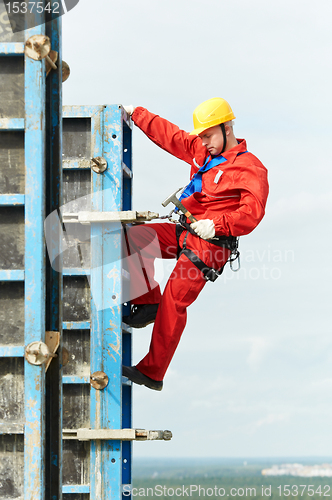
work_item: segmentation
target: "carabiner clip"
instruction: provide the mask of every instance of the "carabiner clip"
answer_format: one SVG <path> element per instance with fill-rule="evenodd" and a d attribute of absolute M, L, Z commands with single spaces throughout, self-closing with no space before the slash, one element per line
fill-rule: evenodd
<path fill-rule="evenodd" d="M 240 259 L 240 253 L 237 249 L 234 255 L 235 255 L 232 259 L 232 254 L 231 254 L 229 262 L 230 262 L 230 267 L 233 272 L 237 272 L 239 271 L 241 266 Z M 234 263 L 237 259 L 238 261 L 238 266 L 235 270 L 233 267 L 233 261 Z"/>

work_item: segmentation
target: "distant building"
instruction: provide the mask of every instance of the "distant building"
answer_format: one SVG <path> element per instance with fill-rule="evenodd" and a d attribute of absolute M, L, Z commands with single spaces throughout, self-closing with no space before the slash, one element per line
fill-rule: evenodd
<path fill-rule="evenodd" d="M 274 465 L 270 468 L 264 469 L 262 471 L 262 475 L 267 476 L 280 476 L 287 475 L 305 477 L 332 477 L 332 464 L 306 465 L 296 463 L 290 464 Z"/>

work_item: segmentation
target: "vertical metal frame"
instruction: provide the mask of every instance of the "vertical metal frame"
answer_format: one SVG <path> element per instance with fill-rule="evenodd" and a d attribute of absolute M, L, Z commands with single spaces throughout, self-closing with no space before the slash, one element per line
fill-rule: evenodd
<path fill-rule="evenodd" d="M 122 205 L 122 210 L 132 210 L 132 180 L 133 176 L 132 161 L 132 135 L 131 124 L 126 121 L 122 110 L 122 114 L 123 152 L 122 168 L 123 172 Z M 123 498 L 128 498 L 128 492 L 131 488 L 127 487 L 132 484 L 132 441 L 124 441 L 122 444 L 122 487 L 126 486 L 126 496 L 123 492 Z M 129 381 L 122 384 L 122 428 L 132 428 L 132 383 Z M 128 366 L 132 366 L 132 329 L 122 322 L 122 364 Z M 129 315 L 130 309 L 129 303 L 122 306 L 122 311 L 123 315 Z M 127 275 L 123 272 L 122 280 L 128 279 Z"/>
<path fill-rule="evenodd" d="M 92 239 L 91 253 L 93 265 L 91 273 L 91 287 L 93 292 L 91 333 L 92 345 L 91 371 L 104 371 L 109 377 L 109 383 L 103 391 L 91 390 L 91 404 L 90 409 L 91 427 L 97 429 L 120 429 L 122 424 L 121 420 L 122 380 L 122 336 L 121 327 L 122 323 L 121 308 L 122 244 L 122 228 L 120 223 L 111 224 L 93 224 L 91 229 Z M 121 109 L 117 106 L 106 106 L 104 113 L 104 150 L 103 155 L 108 164 L 108 169 L 102 174 L 93 174 L 93 193 L 101 190 L 105 193 L 92 208 L 98 211 L 122 210 L 122 152 L 123 142 L 121 118 Z M 91 442 L 91 500 L 114 498 L 120 498 L 122 490 L 122 464 L 121 441 L 103 441 L 99 440 Z M 96 300 L 94 295 L 99 288 L 103 296 Z M 102 309 L 97 311 L 95 305 L 102 299 Z M 107 190 L 110 190 L 111 196 L 107 195 Z"/>
<path fill-rule="evenodd" d="M 45 206 L 44 202 L 45 190 L 45 106 L 46 98 L 45 89 L 46 83 L 45 62 L 39 63 L 25 56 L 25 161 L 26 177 L 25 202 L 25 346 L 35 341 L 45 341 L 45 259 L 44 232 Z M 42 500 L 44 495 L 45 481 L 43 472 L 45 457 L 45 365 L 37 366 L 31 365 L 25 360 L 24 366 L 25 400 L 24 455 L 25 459 L 24 476 L 24 499 Z M 27 39 L 34 34 L 45 34 L 45 25 L 41 24 L 27 32 Z"/>
<path fill-rule="evenodd" d="M 62 403 L 63 396 L 62 391 L 62 308 L 63 298 L 62 275 L 58 270 L 54 269 L 46 256 L 46 331 L 59 332 L 60 336 L 60 344 L 57 351 L 57 357 L 53 359 L 48 368 L 46 375 L 46 429 L 45 433 L 46 443 L 45 478 L 45 498 L 57 500 L 62 498 Z M 46 34 L 51 39 L 52 49 L 58 53 L 57 66 L 57 71 L 51 71 L 47 77 L 46 94 L 46 195 L 45 203 L 47 216 L 60 208 L 62 204 L 62 19 L 51 11 L 46 17 Z M 58 227 L 47 227 L 46 230 L 52 234 L 52 245 L 61 260 L 61 241 L 59 237 Z M 62 267 L 60 259 L 59 264 L 60 271 Z"/>
<path fill-rule="evenodd" d="M 65 274 L 78 275 L 83 272 L 90 276 L 91 299 L 90 352 L 90 372 L 103 371 L 108 375 L 109 383 L 102 391 L 90 388 L 90 428 L 95 429 L 118 429 L 131 427 L 131 384 L 122 385 L 122 364 L 124 355 L 127 363 L 131 364 L 131 330 L 122 323 L 123 308 L 122 303 L 122 228 L 120 223 L 93 223 L 91 227 L 91 270 L 65 270 Z M 91 210 L 100 212 L 104 211 L 127 210 L 131 209 L 131 181 L 132 177 L 131 142 L 131 125 L 122 107 L 118 105 L 110 105 L 101 107 L 68 106 L 64 107 L 64 118 L 91 118 L 91 157 L 101 156 L 107 160 L 108 169 L 100 175 L 92 171 L 92 203 Z M 63 493 L 90 493 L 90 500 L 106 500 L 123 498 L 122 485 L 131 483 L 131 442 L 92 440 L 90 444 L 90 485 L 64 486 Z M 74 160 L 65 160 L 66 168 L 78 169 L 80 161 Z M 77 377 L 67 376 L 64 380 L 64 384 L 78 382 Z M 66 328 L 75 326 L 67 323 Z"/>
<path fill-rule="evenodd" d="M 59 129 L 59 112 L 61 115 L 61 19 L 57 19 L 49 25 L 52 49 L 59 52 L 60 69 L 46 80 L 45 61 L 33 61 L 24 55 L 24 41 L 0 43 L 0 57 L 14 56 L 24 60 L 24 117 L 1 117 L 0 122 L 0 134 L 4 131 L 23 131 L 24 139 L 25 187 L 24 193 L 0 194 L 0 206 L 24 206 L 24 230 L 25 234 L 24 269 L 0 270 L 0 281 L 24 282 L 24 338 L 21 345 L 6 345 L 0 347 L 0 357 L 17 358 L 24 358 L 25 351 L 25 346 L 34 341 L 45 341 L 46 321 L 46 280 L 44 222 L 46 211 L 46 156 L 49 165 L 57 163 L 59 169 L 59 141 L 54 140 L 57 128 L 60 139 L 62 135 Z M 30 364 L 24 359 L 24 426 L 20 423 L 8 425 L 3 424 L 0 429 L 0 434 L 24 434 L 24 465 L 20 471 L 23 477 L 22 499 L 27 500 L 41 500 L 45 498 L 45 463 L 50 450 L 45 441 L 45 365 L 38 366 Z M 29 22 L 37 26 L 24 32 L 17 38 L 26 40 L 35 34 L 45 34 L 45 20 L 43 14 L 36 14 L 33 21 L 29 15 Z M 48 117 L 52 124 L 48 129 L 47 118 L 46 81 L 53 93 L 53 104 L 56 99 L 60 105 L 49 110 Z M 53 149 L 48 148 L 46 140 L 46 129 L 50 137 L 50 141 L 53 145 Z M 57 317 L 50 324 L 52 329 L 56 329 Z M 57 465 L 55 475 L 59 476 L 59 469 Z M 53 457 L 53 463 L 61 457 Z M 60 497 L 52 494 L 52 500 Z"/>
<path fill-rule="evenodd" d="M 91 156 L 102 156 L 103 152 L 103 142 L 104 138 L 103 125 L 104 115 L 103 117 L 104 106 L 65 106 L 63 109 L 63 120 L 67 118 L 72 119 L 89 118 L 91 122 Z M 93 195 L 94 191 L 93 180 L 93 175 L 98 176 L 90 170 L 90 159 L 73 158 L 69 159 L 64 158 L 63 170 L 87 170 L 91 171 L 91 193 Z M 92 330 L 93 316 L 92 307 L 91 305 L 90 321 L 63 321 L 63 329 L 72 330 L 90 329 L 90 338 L 93 337 Z M 87 494 L 91 499 L 91 478 L 89 484 L 63 485 L 62 490 L 63 494 Z M 63 276 L 75 278 L 86 275 L 89 280 L 91 289 L 91 275 L 94 271 L 90 268 L 64 268 L 63 272 Z M 90 384 L 90 378 L 85 376 L 66 375 L 62 378 L 64 384 Z M 98 208 L 103 196 L 94 196 L 92 201 Z M 92 355 L 90 355 L 90 372 L 92 373 L 91 363 L 92 365 Z M 101 287 L 100 283 L 96 290 L 96 295 Z M 102 193 L 102 184 L 97 191 Z M 91 341 L 90 352 L 94 349 Z M 91 239 L 94 234 L 91 228 Z M 91 461 L 91 445 L 90 447 L 90 463 Z M 97 180 L 101 180 L 100 175 Z M 66 467 L 66 462 L 63 466 Z"/>

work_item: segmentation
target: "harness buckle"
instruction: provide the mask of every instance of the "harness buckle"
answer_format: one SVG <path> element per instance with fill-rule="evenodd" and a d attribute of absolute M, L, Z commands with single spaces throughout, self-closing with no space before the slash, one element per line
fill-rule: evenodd
<path fill-rule="evenodd" d="M 218 277 L 219 277 L 221 273 L 219 273 L 213 268 L 209 268 L 209 270 L 204 272 L 204 277 L 206 281 L 210 281 L 212 282 L 216 281 Z"/>

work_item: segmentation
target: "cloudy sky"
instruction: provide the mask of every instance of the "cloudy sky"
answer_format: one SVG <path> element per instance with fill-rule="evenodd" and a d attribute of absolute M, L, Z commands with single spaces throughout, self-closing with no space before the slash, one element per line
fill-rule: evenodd
<path fill-rule="evenodd" d="M 144 106 L 189 131 L 192 127 L 192 111 L 202 101 L 219 95 L 229 101 L 236 116 L 236 136 L 247 140 L 249 150 L 261 159 L 269 171 L 270 192 L 265 219 L 251 235 L 241 238 L 241 271 L 233 274 L 229 268 L 217 282 L 207 284 L 200 297 L 189 309 L 187 326 L 160 393 L 136 385 L 134 391 L 134 427 L 173 430 L 172 442 L 135 443 L 135 456 L 203 457 L 310 456 L 331 456 L 332 380 L 332 331 L 330 313 L 332 267 L 331 263 L 332 169 L 329 145 L 331 130 L 331 28 L 332 6 L 330 0 L 269 2 L 261 0 L 170 0 L 163 2 L 148 0 L 80 0 L 79 5 L 63 17 L 63 56 L 71 68 L 71 77 L 64 85 L 64 104 L 129 104 Z M 134 209 L 166 212 L 160 204 L 167 195 L 188 182 L 188 166 L 156 147 L 135 127 L 133 135 L 134 151 Z M 148 349 L 151 327 L 134 331 L 134 363 L 138 362 Z M 157 265 L 163 284 L 174 263 L 169 261 L 163 266 Z"/>

